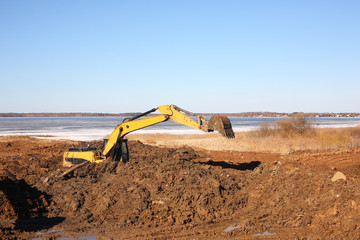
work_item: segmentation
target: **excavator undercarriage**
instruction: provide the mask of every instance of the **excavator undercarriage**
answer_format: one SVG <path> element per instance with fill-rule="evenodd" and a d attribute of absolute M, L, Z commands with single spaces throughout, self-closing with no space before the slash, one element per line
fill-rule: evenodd
<path fill-rule="evenodd" d="M 164 105 L 140 114 L 133 117 L 124 119 L 122 123 L 116 126 L 109 138 L 104 140 L 103 147 L 99 150 L 94 147 L 72 148 L 65 152 L 63 156 L 63 160 L 64 166 L 70 166 L 74 164 L 80 164 L 86 161 L 99 163 L 110 157 L 112 159 L 116 161 L 121 161 L 125 162 L 129 161 L 129 153 L 127 143 L 127 139 L 124 139 L 124 136 L 134 131 L 169 120 L 206 132 L 211 132 L 215 131 L 218 132 L 227 138 L 234 138 L 235 136 L 229 118 L 224 115 L 215 115 L 210 117 L 209 121 L 203 117 L 190 112 L 173 105 Z M 161 114 L 144 118 L 142 118 L 158 110 Z"/>

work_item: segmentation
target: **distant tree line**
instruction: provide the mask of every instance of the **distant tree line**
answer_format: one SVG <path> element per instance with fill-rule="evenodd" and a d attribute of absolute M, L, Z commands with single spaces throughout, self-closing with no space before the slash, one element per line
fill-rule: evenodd
<path fill-rule="evenodd" d="M 130 117 L 136 115 L 140 113 L 0 113 L 0 117 Z"/>
<path fill-rule="evenodd" d="M 288 117 L 295 116 L 301 114 L 305 116 L 306 117 L 356 117 L 360 118 L 360 113 L 309 113 L 297 112 L 289 113 L 269 112 L 242 112 L 238 113 L 220 113 L 229 117 Z M 203 113 L 199 115 L 208 116 L 210 116 L 216 114 L 220 114 L 218 113 Z"/>
<path fill-rule="evenodd" d="M 83 113 L 80 112 L 76 113 L 0 113 L 0 117 L 131 117 L 140 114 L 139 112 L 123 113 Z M 198 115 L 209 116 L 218 114 L 225 115 L 229 117 L 289 117 L 300 114 L 299 112 L 288 113 L 268 112 L 244 112 L 240 113 L 198 113 Z M 300 113 L 307 117 L 360 117 L 360 113 Z M 150 114 L 147 116 L 153 116 L 156 114 Z"/>

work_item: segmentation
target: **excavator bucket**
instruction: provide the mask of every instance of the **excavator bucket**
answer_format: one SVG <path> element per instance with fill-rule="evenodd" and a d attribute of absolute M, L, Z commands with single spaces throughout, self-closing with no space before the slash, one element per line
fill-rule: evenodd
<path fill-rule="evenodd" d="M 211 117 L 208 122 L 208 126 L 209 130 L 216 131 L 222 134 L 224 137 L 229 138 L 234 138 L 235 136 L 234 132 L 233 131 L 231 123 L 228 117 L 224 115 L 215 115 Z"/>

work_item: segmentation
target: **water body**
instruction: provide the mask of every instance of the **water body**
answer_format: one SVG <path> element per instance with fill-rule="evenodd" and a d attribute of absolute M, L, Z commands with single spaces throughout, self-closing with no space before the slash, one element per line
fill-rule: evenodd
<path fill-rule="evenodd" d="M 256 237 L 265 236 L 269 236 L 276 235 L 276 233 L 270 233 L 266 231 L 264 233 L 260 234 L 260 233 L 252 235 Z"/>
<path fill-rule="evenodd" d="M 17 135 L 53 136 L 59 139 L 83 140 L 85 141 L 98 140 L 111 133 L 114 128 L 123 121 L 123 118 L 0 118 L 0 136 Z M 141 130 L 136 131 L 136 133 L 157 133 L 180 134 L 203 134 L 201 131 L 194 129 L 188 127 L 171 121 L 167 121 Z M 230 118 L 234 131 L 236 132 L 256 130 L 265 122 L 274 123 L 281 118 L 253 118 Z M 313 121 L 316 127 L 347 127 L 360 125 L 360 118 L 314 118 Z"/>
<path fill-rule="evenodd" d="M 228 232 L 241 227 L 241 225 L 237 225 L 233 227 L 231 226 L 227 227 L 224 231 L 224 232 Z"/>

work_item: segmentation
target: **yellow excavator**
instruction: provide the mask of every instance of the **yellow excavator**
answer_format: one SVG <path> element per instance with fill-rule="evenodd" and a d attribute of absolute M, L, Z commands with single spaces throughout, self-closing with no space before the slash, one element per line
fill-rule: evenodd
<path fill-rule="evenodd" d="M 164 105 L 140 114 L 133 117 L 124 119 L 122 123 L 116 126 L 108 139 L 104 139 L 102 150 L 92 147 L 71 148 L 63 154 L 63 160 L 64 166 L 70 166 L 74 164 L 80 164 L 86 161 L 99 163 L 111 156 L 112 160 L 127 162 L 129 159 L 129 155 L 127 143 L 127 139 L 124 139 L 124 136 L 131 132 L 169 120 L 206 132 L 210 132 L 217 131 L 225 137 L 228 138 L 234 138 L 235 136 L 229 118 L 223 115 L 213 115 L 208 121 L 203 117 L 190 112 L 173 105 Z M 161 114 L 160 115 L 141 118 L 158 110 Z M 192 119 L 197 117 L 197 120 Z"/>

